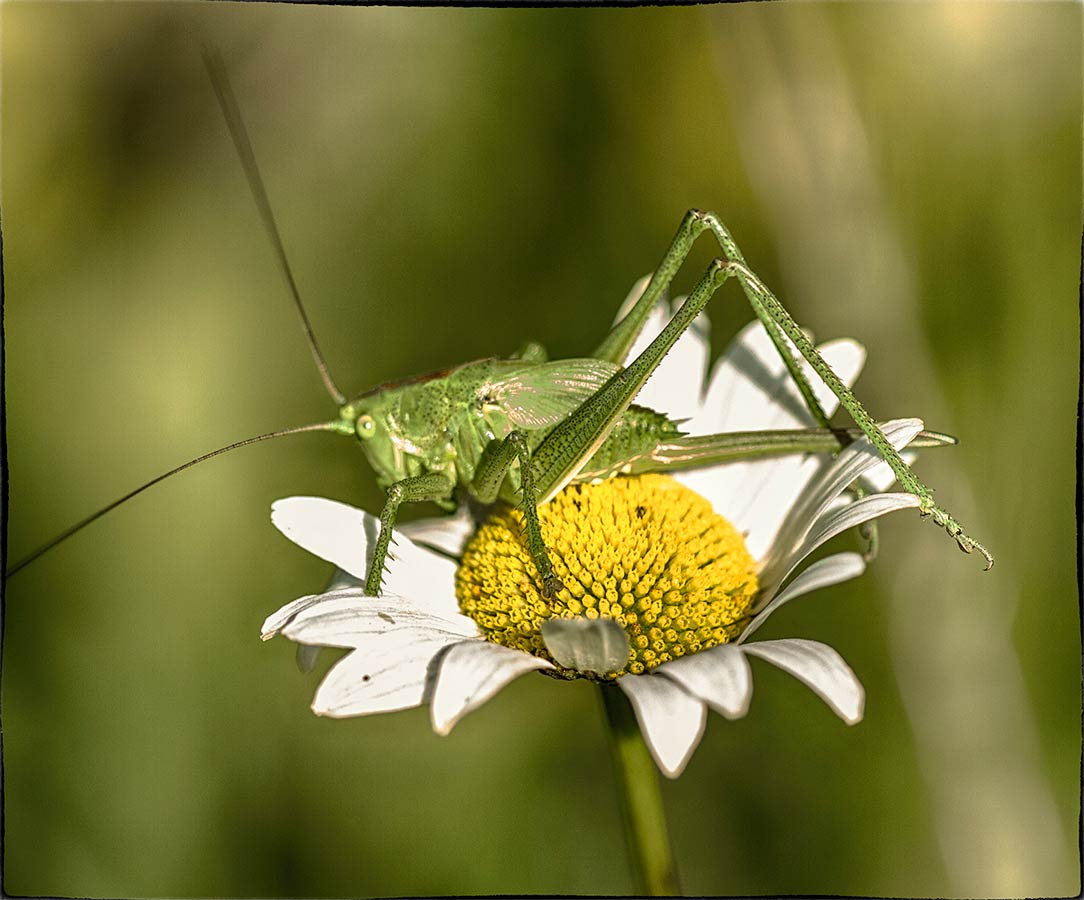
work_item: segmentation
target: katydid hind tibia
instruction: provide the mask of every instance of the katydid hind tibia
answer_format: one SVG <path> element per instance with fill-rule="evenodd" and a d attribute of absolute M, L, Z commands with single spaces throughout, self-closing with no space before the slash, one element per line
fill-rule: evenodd
<path fill-rule="evenodd" d="M 643 472 L 664 472 L 761 456 L 803 453 L 832 453 L 863 434 L 886 460 L 903 488 L 919 498 L 919 511 L 947 530 L 965 552 L 979 551 L 991 566 L 991 555 L 939 506 L 845 384 L 833 372 L 778 300 L 749 268 L 732 237 L 715 214 L 688 211 L 661 262 L 639 297 L 588 358 L 549 361 L 536 344 L 510 359 L 488 359 L 378 387 L 346 401 L 329 374 L 300 301 L 243 122 L 220 59 L 212 50 L 204 55 L 243 168 L 325 384 L 340 410 L 337 419 L 242 440 L 186 463 L 145 484 L 80 521 L 12 567 L 9 576 L 107 512 L 161 480 L 228 450 L 292 432 L 326 430 L 357 438 L 387 495 L 366 584 L 367 593 L 378 594 L 392 530 L 400 504 L 432 500 L 450 511 L 467 496 L 484 505 L 500 500 L 521 504 L 525 522 L 524 537 L 547 595 L 560 588 L 540 531 L 536 509 L 569 483 Z M 737 281 L 784 362 L 810 412 L 815 427 L 798 430 L 686 436 L 666 414 L 633 405 L 635 397 L 668 352 L 720 288 L 731 278 Z M 713 262 L 660 334 L 632 361 L 626 357 L 699 236 L 709 231 L 723 254 Z M 833 429 L 799 362 L 799 354 L 837 397 L 858 428 Z M 940 446 L 954 440 L 935 432 L 923 432 L 911 446 Z"/>

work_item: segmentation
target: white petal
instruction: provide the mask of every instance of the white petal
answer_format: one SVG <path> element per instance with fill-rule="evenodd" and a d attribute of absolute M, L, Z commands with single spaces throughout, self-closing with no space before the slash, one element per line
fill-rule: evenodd
<path fill-rule="evenodd" d="M 709 325 L 706 315 L 701 314 L 679 338 L 634 399 L 636 404 L 664 412 L 672 419 L 685 419 L 695 416 L 699 410 L 710 348 Z M 671 316 L 670 305 L 660 301 L 652 311 L 651 316 L 626 358 L 625 365 L 637 357 L 663 329 Z"/>
<path fill-rule="evenodd" d="M 718 505 L 714 497 L 709 497 L 716 511 L 723 515 L 745 534 L 747 549 L 758 559 L 764 556 L 777 533 L 784 524 L 796 498 L 800 496 L 807 482 L 814 477 L 824 459 L 817 457 L 792 455 L 783 457 L 739 463 L 740 471 L 724 471 L 725 483 L 721 478 L 711 489 L 714 494 L 725 490 Z"/>
<path fill-rule="evenodd" d="M 842 450 L 836 458 L 822 465 L 810 482 L 806 485 L 803 494 L 791 508 L 770 547 L 763 555 L 765 570 L 778 570 L 796 550 L 816 521 L 854 480 L 881 461 L 882 457 L 867 438 L 863 437 Z M 898 449 L 910 441 L 923 427 L 919 419 L 900 419 L 885 423 L 882 428 L 890 443 Z"/>
<path fill-rule="evenodd" d="M 283 627 L 289 623 L 295 615 L 313 606 L 323 603 L 326 599 L 337 595 L 339 589 L 333 589 L 324 593 L 305 596 L 286 604 L 267 617 L 261 627 L 261 639 L 266 641 L 280 633 Z"/>
<path fill-rule="evenodd" d="M 404 628 L 390 633 L 370 648 L 354 651 L 334 665 L 318 688 L 312 704 L 313 713 L 339 718 L 344 717 L 394 711 L 418 706 L 430 696 L 435 678 L 434 658 L 449 644 L 464 639 L 445 635 L 435 638 L 412 628 Z"/>
<path fill-rule="evenodd" d="M 638 720 L 646 743 L 659 768 L 669 777 L 674 778 L 680 775 L 703 734 L 706 721 L 706 708 L 703 702 L 689 694 L 675 683 L 663 677 L 650 674 L 637 675 L 624 675 L 617 682 L 630 699 Z"/>
<path fill-rule="evenodd" d="M 632 287 L 624 300 L 620 305 L 613 321 L 615 325 L 623 319 L 631 310 L 644 291 L 651 280 L 652 274 L 650 273 L 641 277 Z"/>
<path fill-rule="evenodd" d="M 340 568 L 336 568 L 324 589 L 324 593 L 350 587 L 364 587 L 364 582 L 344 570 Z"/>
<path fill-rule="evenodd" d="M 795 455 L 742 462 L 679 473 L 675 478 L 710 501 L 715 512 L 725 517 L 745 535 L 746 547 L 755 558 L 763 558 L 805 483 L 811 479 L 823 462 L 821 458 Z"/>
<path fill-rule="evenodd" d="M 261 635 L 265 641 L 279 632 L 300 643 L 352 648 L 372 645 L 373 640 L 398 629 L 412 628 L 459 638 L 478 635 L 477 626 L 472 619 L 457 613 L 438 615 L 417 606 L 412 599 L 389 594 L 376 597 L 365 595 L 362 588 L 353 587 L 301 598 L 283 607 L 265 621 Z"/>
<path fill-rule="evenodd" d="M 743 645 L 744 652 L 762 658 L 793 675 L 807 685 L 819 696 L 848 724 L 854 724 L 862 719 L 864 707 L 864 690 L 852 670 L 834 649 L 816 641 L 800 639 L 754 642 Z"/>
<path fill-rule="evenodd" d="M 896 482 L 896 474 L 886 462 L 881 462 L 863 474 L 862 479 L 863 485 L 875 492 L 886 492 Z M 917 453 L 912 452 L 900 454 L 904 461 L 908 466 L 912 465 L 917 458 Z"/>
<path fill-rule="evenodd" d="M 716 365 L 701 412 L 686 427 L 695 434 L 727 431 L 808 427 L 815 424 L 778 353 L 760 322 L 754 322 L 745 328 Z M 754 556 L 762 558 L 785 520 L 788 510 L 823 463 L 823 457 L 795 455 L 733 464 L 678 475 L 679 479 L 711 501 L 714 508 L 747 534 L 747 547 Z M 846 338 L 822 344 L 818 349 L 836 374 L 849 386 L 857 379 L 866 355 L 861 345 Z M 803 360 L 802 367 L 828 415 L 838 407 L 838 400 Z"/>
<path fill-rule="evenodd" d="M 809 511 L 814 519 L 856 479 L 883 461 L 883 457 L 867 436 L 863 436 L 841 451 L 832 465 L 826 468 L 814 483 L 810 485 L 801 505 L 801 512 Z M 923 424 L 919 418 L 891 420 L 881 426 L 884 435 L 896 450 L 905 446 L 922 430 Z M 794 513 L 800 512 L 797 506 Z"/>
<path fill-rule="evenodd" d="M 296 649 L 296 663 L 300 671 L 304 673 L 310 672 L 315 666 L 320 654 L 321 648 L 316 645 L 308 645 L 298 643 Z M 336 568 L 324 589 L 325 593 L 332 592 L 343 588 L 360 587 L 362 583 L 353 576 L 341 569 Z M 279 618 L 279 612 L 265 621 L 261 636 L 264 641 L 275 635 L 278 629 L 272 624 L 270 628 L 268 623 L 273 623 L 273 619 Z M 288 619 L 282 618 L 283 623 Z M 293 604 L 288 604 L 285 609 Z"/>
<path fill-rule="evenodd" d="M 630 645 L 628 636 L 624 628 L 611 618 L 590 619 L 583 617 L 569 618 L 551 618 L 542 623 L 541 632 L 546 647 L 551 656 L 562 666 L 582 672 L 593 672 L 601 675 L 621 671 L 629 661 Z"/>
<path fill-rule="evenodd" d="M 730 644 L 722 644 L 711 649 L 670 661 L 659 666 L 655 671 L 677 682 L 691 694 L 706 702 L 710 707 L 729 719 L 741 718 L 748 710 L 752 694 L 752 681 L 749 665 L 740 647 Z"/>
<path fill-rule="evenodd" d="M 291 497 L 275 501 L 272 505 L 272 523 L 288 538 L 310 552 L 337 565 L 363 582 L 366 577 L 372 548 L 379 533 L 379 521 L 360 510 L 338 502 L 316 497 Z"/>
<path fill-rule="evenodd" d="M 785 369 L 762 324 L 755 320 L 743 328 L 728 346 L 713 368 L 705 394 L 702 412 L 690 423 L 697 433 L 714 433 L 724 431 L 754 430 L 763 427 L 761 423 L 778 414 L 774 404 L 769 401 L 772 389 Z"/>
<path fill-rule="evenodd" d="M 285 536 L 312 553 L 335 564 L 357 578 L 366 579 L 380 528 L 379 520 L 365 512 L 332 500 L 312 497 L 292 497 L 276 501 L 272 506 L 272 522 Z M 459 609 L 454 594 L 455 562 L 429 551 L 418 547 L 399 531 L 393 535 L 381 592 L 411 597 L 419 606 L 437 613 L 455 613 Z"/>
<path fill-rule="evenodd" d="M 907 493 L 891 493 L 870 495 L 843 508 L 827 512 L 816 522 L 794 556 L 794 562 L 799 561 L 830 539 L 848 529 L 897 510 L 918 507 L 921 501 L 914 495 Z"/>
<path fill-rule="evenodd" d="M 431 707 L 433 729 L 439 734 L 446 735 L 461 717 L 484 703 L 510 681 L 533 669 L 554 668 L 550 662 L 522 651 L 511 649 L 481 639 L 454 645 L 441 659 Z"/>
<path fill-rule="evenodd" d="M 468 509 L 464 507 L 451 516 L 423 519 L 401 525 L 396 530 L 410 539 L 414 544 L 435 549 L 456 557 L 461 556 L 465 545 L 476 529 L 476 524 Z"/>
<path fill-rule="evenodd" d="M 754 321 L 741 330 L 713 369 L 702 411 L 693 421 L 695 433 L 807 427 L 815 423 L 771 339 L 759 321 Z M 857 379 L 865 359 L 865 349 L 852 339 L 839 339 L 820 345 L 818 351 L 840 379 L 849 386 Z M 838 400 L 803 358 L 801 366 L 828 416 L 838 407 Z"/>
<path fill-rule="evenodd" d="M 914 495 L 905 493 L 871 495 L 843 506 L 830 509 L 817 520 L 801 544 L 789 553 L 778 552 L 774 549 L 762 568 L 759 579 L 761 590 L 767 594 L 773 593 L 778 585 L 785 580 L 798 564 L 821 545 L 846 530 L 897 510 L 917 507 L 920 502 Z"/>
<path fill-rule="evenodd" d="M 760 611 L 741 634 L 738 643 L 746 641 L 775 610 L 796 597 L 829 586 L 858 577 L 864 572 L 866 565 L 860 554 L 848 551 L 839 553 L 818 561 L 808 567 L 795 578 Z"/>

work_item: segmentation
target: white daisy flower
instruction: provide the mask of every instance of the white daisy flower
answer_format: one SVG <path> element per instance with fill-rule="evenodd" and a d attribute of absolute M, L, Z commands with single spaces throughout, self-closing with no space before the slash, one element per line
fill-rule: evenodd
<path fill-rule="evenodd" d="M 800 563 L 832 536 L 892 511 L 919 505 L 916 497 L 905 493 L 878 493 L 857 500 L 846 490 L 859 478 L 883 491 L 894 476 L 868 441 L 862 438 L 831 458 L 822 455 L 766 458 L 668 476 L 650 475 L 570 487 L 539 509 L 543 531 L 556 570 L 567 587 L 550 603 L 535 586 L 533 565 L 519 538 L 519 511 L 499 510 L 478 530 L 467 514 L 404 525 L 395 536 L 380 597 L 365 596 L 362 587 L 380 525 L 377 517 L 331 500 L 299 496 L 275 502 L 271 520 L 289 539 L 342 570 L 334 589 L 290 602 L 265 620 L 262 637 L 282 634 L 301 644 L 349 649 L 321 682 L 311 707 L 316 714 L 340 717 L 387 712 L 429 704 L 433 729 L 441 734 L 515 678 L 536 669 L 559 678 L 584 677 L 613 684 L 630 698 L 646 742 L 659 768 L 671 778 L 681 773 L 701 738 L 709 707 L 731 720 L 745 715 L 753 693 L 749 656 L 764 659 L 807 684 L 849 725 L 862 719 L 865 692 L 853 672 L 833 648 L 810 639 L 750 640 L 769 615 L 797 596 L 860 576 L 866 565 L 858 552 L 834 553 L 790 577 Z M 704 383 L 709 354 L 704 316 L 678 343 L 637 398 L 637 403 L 689 418 L 683 427 L 692 434 L 807 427 L 813 423 L 767 334 L 758 322 L 743 329 Z M 864 361 L 864 349 L 852 340 L 822 344 L 819 351 L 848 386 L 854 382 Z M 899 450 L 923 429 L 917 418 L 887 422 L 884 433 Z M 827 413 L 834 411 L 837 399 L 807 366 L 806 371 Z M 660 306 L 632 354 L 660 330 L 668 312 Z"/>

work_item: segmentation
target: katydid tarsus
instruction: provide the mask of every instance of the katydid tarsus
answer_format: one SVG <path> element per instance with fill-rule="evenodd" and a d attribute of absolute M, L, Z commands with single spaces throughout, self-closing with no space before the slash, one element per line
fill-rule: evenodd
<path fill-rule="evenodd" d="M 772 455 L 834 452 L 864 434 L 889 465 L 903 489 L 919 497 L 919 512 L 945 529 L 965 552 L 978 551 L 990 567 L 993 557 L 933 500 L 931 490 L 916 476 L 847 386 L 839 379 L 789 313 L 747 265 L 732 236 L 715 214 L 691 210 L 684 217 L 673 240 L 640 296 L 588 358 L 548 361 L 542 348 L 532 343 L 511 359 L 491 358 L 377 387 L 347 401 L 331 377 L 305 314 L 224 66 L 215 52 L 205 51 L 205 59 L 250 188 L 301 319 L 316 365 L 340 413 L 336 419 L 241 440 L 172 469 L 83 519 L 8 570 L 8 577 L 105 513 L 166 478 L 228 450 L 291 433 L 321 430 L 356 437 L 387 496 L 366 582 L 366 593 L 378 594 L 398 509 L 404 503 L 431 501 L 450 511 L 467 497 L 485 506 L 499 500 L 519 504 L 524 514 L 524 539 L 539 574 L 541 591 L 550 596 L 561 588 L 539 528 L 537 508 L 568 484 L 643 472 L 666 472 Z M 781 356 L 817 426 L 805 429 L 689 436 L 663 413 L 633 405 L 633 400 L 666 355 L 715 294 L 730 279 L 736 280 Z M 708 231 L 723 253 L 715 259 L 659 335 L 634 359 L 622 364 L 698 238 Z M 800 354 L 835 395 L 858 428 L 832 428 L 796 355 Z M 911 447 L 940 446 L 955 440 L 938 432 L 922 432 Z"/>

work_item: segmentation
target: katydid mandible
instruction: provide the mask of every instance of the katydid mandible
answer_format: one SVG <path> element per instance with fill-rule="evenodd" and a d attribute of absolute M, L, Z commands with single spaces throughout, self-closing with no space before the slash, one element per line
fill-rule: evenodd
<path fill-rule="evenodd" d="M 990 568 L 994 559 L 947 511 L 934 503 L 931 490 L 920 481 L 847 386 L 836 375 L 784 307 L 750 269 L 728 230 L 714 213 L 690 210 L 639 298 L 588 358 L 547 361 L 542 347 L 531 343 L 512 359 L 486 359 L 372 389 L 347 402 L 331 378 L 303 308 L 239 110 L 220 58 L 205 50 L 205 60 L 251 190 L 296 307 L 322 379 L 339 409 L 338 419 L 258 436 L 226 446 L 168 471 L 75 524 L 8 570 L 9 576 L 112 509 L 168 477 L 231 449 L 286 434 L 322 430 L 357 438 L 387 495 L 366 583 L 366 593 L 378 594 L 398 509 L 402 503 L 432 501 L 451 511 L 465 494 L 485 506 L 499 500 L 519 504 L 524 514 L 526 544 L 539 574 L 541 591 L 549 597 L 561 589 L 541 533 L 536 509 L 569 484 L 629 474 L 672 471 L 770 455 L 834 452 L 864 434 L 892 469 L 902 488 L 920 498 L 919 513 L 945 529 L 965 552 L 979 551 Z M 719 289 L 732 278 L 737 281 L 784 362 L 818 427 L 805 429 L 689 436 L 664 414 L 631 403 L 658 365 Z M 636 358 L 621 365 L 698 238 L 708 231 L 722 250 L 660 334 Z M 796 350 L 837 397 L 858 428 L 833 429 L 797 359 Z M 942 446 L 955 440 L 938 432 L 923 432 L 910 446 Z"/>

